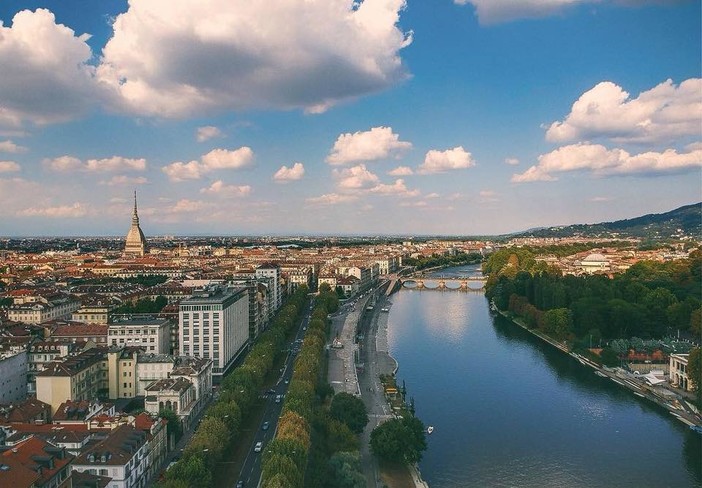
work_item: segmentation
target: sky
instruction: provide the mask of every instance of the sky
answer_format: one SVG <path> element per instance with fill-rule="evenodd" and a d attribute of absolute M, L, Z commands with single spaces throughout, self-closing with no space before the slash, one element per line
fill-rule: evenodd
<path fill-rule="evenodd" d="M 663 212 L 702 200 L 702 14 L 700 1 L 622 0 L 120 0 L 3 0 L 0 4 L 0 236 L 127 235 L 136 189 L 142 230 L 147 235 L 484 235 L 511 233 L 535 227 L 607 221 Z"/>

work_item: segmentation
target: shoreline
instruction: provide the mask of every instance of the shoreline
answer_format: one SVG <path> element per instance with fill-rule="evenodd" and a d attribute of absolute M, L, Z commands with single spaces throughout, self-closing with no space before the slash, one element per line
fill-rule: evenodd
<path fill-rule="evenodd" d="M 630 373 L 622 368 L 611 368 L 604 366 L 600 366 L 591 360 L 581 355 L 571 351 L 563 344 L 535 330 L 530 329 L 524 324 L 504 311 L 500 310 L 491 303 L 490 310 L 500 315 L 512 323 L 522 328 L 536 337 L 560 350 L 579 362 L 584 366 L 590 368 L 600 377 L 609 379 L 618 385 L 630 391 L 640 398 L 646 399 L 669 412 L 674 417 L 689 427 L 695 426 L 702 427 L 702 418 L 682 395 L 669 388 L 663 387 L 658 388 L 643 381 L 637 376 Z"/>

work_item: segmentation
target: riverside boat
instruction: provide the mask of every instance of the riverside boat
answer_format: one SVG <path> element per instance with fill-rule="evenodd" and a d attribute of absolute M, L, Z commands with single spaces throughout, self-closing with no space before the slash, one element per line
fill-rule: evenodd
<path fill-rule="evenodd" d="M 433 430 L 434 432 L 434 427 L 430 425 L 430 426 L 427 427 L 427 432 L 428 434 L 432 434 Z"/>

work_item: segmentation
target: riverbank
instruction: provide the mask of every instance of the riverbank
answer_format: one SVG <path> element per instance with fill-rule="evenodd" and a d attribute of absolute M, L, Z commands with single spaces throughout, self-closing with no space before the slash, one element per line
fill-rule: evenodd
<path fill-rule="evenodd" d="M 702 427 L 702 417 L 694 405 L 690 403 L 686 393 L 675 389 L 668 385 L 651 385 L 640 375 L 633 374 L 622 368 L 612 368 L 601 366 L 589 359 L 577 353 L 570 351 L 566 344 L 558 341 L 534 329 L 530 329 L 518 318 L 505 311 L 499 310 L 492 302 L 489 309 L 535 336 L 572 357 L 599 376 L 610 380 L 622 387 L 629 390 L 639 397 L 648 400 L 665 409 L 677 419 L 690 427 L 695 426 Z"/>

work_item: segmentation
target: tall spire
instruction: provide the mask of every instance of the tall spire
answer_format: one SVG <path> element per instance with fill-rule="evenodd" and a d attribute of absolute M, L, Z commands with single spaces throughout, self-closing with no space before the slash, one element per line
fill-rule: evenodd
<path fill-rule="evenodd" d="M 137 193 L 135 189 L 134 194 L 134 206 L 132 218 L 132 225 L 134 225 L 138 226 L 139 224 L 139 220 L 137 210 Z"/>

